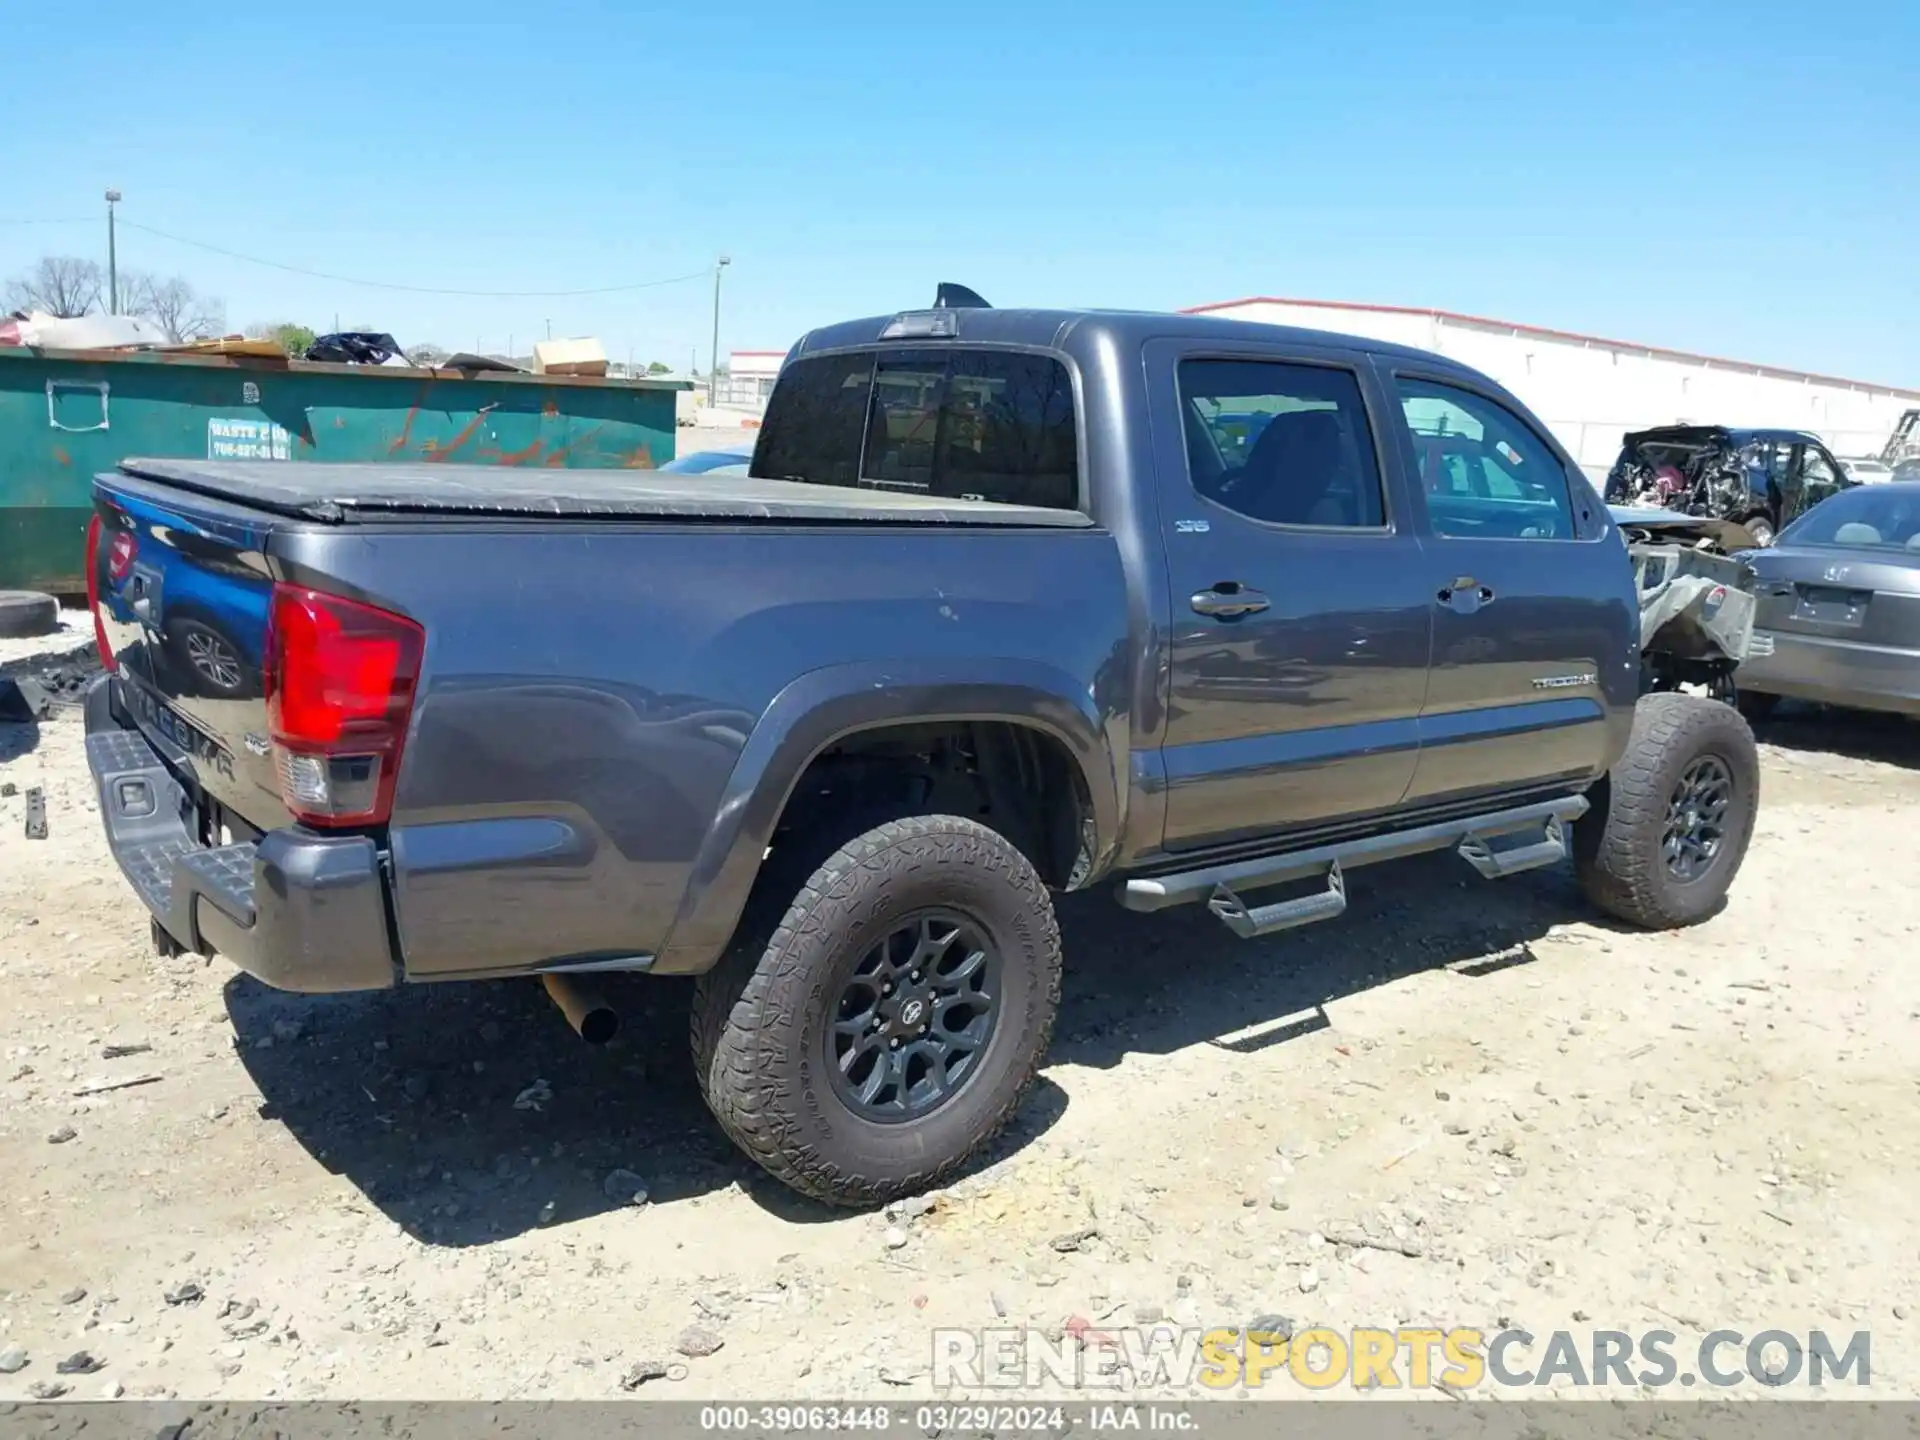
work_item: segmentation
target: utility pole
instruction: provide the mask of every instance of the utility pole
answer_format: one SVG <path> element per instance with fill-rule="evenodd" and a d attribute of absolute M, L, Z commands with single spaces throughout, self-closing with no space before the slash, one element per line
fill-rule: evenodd
<path fill-rule="evenodd" d="M 108 231 L 109 314 L 119 314 L 119 300 L 117 284 L 117 261 L 115 215 L 114 205 L 122 199 L 120 190 L 110 188 L 104 192 L 107 205 Z"/>
<path fill-rule="evenodd" d="M 545 322 L 546 332 L 546 339 L 550 341 L 552 337 L 551 324 L 551 319 L 547 318 Z"/>
<path fill-rule="evenodd" d="M 716 405 L 721 284 L 723 269 L 730 264 L 730 256 L 723 254 L 718 257 L 715 269 L 712 345 L 709 374 L 709 407 Z"/>

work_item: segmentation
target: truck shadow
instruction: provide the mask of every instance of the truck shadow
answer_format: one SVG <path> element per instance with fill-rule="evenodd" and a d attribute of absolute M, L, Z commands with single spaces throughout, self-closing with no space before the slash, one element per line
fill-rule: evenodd
<path fill-rule="evenodd" d="M 40 727 L 38 722 L 32 719 L 23 721 L 0 720 L 0 764 L 28 755 L 38 746 L 40 738 Z"/>
<path fill-rule="evenodd" d="M 588 1047 L 573 1034 L 533 981 L 436 986 L 328 997 L 285 995 L 238 975 L 225 987 L 238 1055 L 262 1095 L 262 1118 L 280 1121 L 317 1160 L 347 1179 L 410 1236 L 449 1248 L 488 1244 L 545 1225 L 560 1225 L 622 1207 L 627 1197 L 608 1193 L 608 1174 L 622 1168 L 643 1177 L 653 1204 L 687 1201 L 739 1185 L 768 1211 L 801 1224 L 830 1221 L 846 1214 L 798 1198 L 737 1153 L 704 1108 L 686 1052 L 687 981 L 632 979 L 606 987 L 623 1014 L 622 1032 L 607 1047 Z M 1048 1062 L 1110 1067 L 1130 1053 L 1165 1054 L 1203 1042 L 1251 1053 L 1327 1026 L 1327 1003 L 1439 966 L 1468 978 L 1531 960 L 1529 944 L 1558 922 L 1593 918 L 1564 871 L 1517 877 L 1490 887 L 1449 856 L 1356 871 L 1344 921 L 1250 943 L 1237 940 L 1198 906 L 1149 917 L 1124 913 L 1105 892 L 1070 897 L 1060 906 L 1068 967 L 1063 1007 Z M 979 1163 L 1002 1160 L 1051 1128 L 1066 1110 L 1067 1095 L 1043 1076 L 1017 1118 Z"/>
<path fill-rule="evenodd" d="M 1339 920 L 1249 941 L 1239 940 L 1201 906 L 1187 906 L 1154 915 L 1130 915 L 1106 895 L 1071 896 L 1061 913 L 1069 963 L 1067 987 L 1051 1058 L 1104 1068 L 1118 1064 L 1128 1053 L 1164 1054 L 1202 1043 L 1250 1054 L 1329 1027 L 1326 1005 L 1418 973 L 1444 968 L 1467 982 L 1535 960 L 1531 944 L 1557 925 L 1578 921 L 1615 928 L 1586 904 L 1567 865 L 1488 883 L 1452 855 L 1436 854 L 1354 871 L 1348 876 L 1349 909 Z"/>
<path fill-rule="evenodd" d="M 1920 771 L 1920 721 L 1904 715 L 1844 709 L 1784 700 L 1771 716 L 1752 725 L 1758 742 L 1810 754 L 1822 753 Z"/>

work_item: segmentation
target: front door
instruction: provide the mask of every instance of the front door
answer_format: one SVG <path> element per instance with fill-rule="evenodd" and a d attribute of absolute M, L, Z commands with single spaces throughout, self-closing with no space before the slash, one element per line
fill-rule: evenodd
<path fill-rule="evenodd" d="M 1162 756 L 1168 786 L 1164 837 L 1170 851 L 1220 843 L 1391 808 L 1400 802 L 1413 776 L 1432 622 L 1416 538 L 1388 484 L 1379 444 L 1382 397 L 1364 363 L 1338 353 L 1196 352 L 1190 342 L 1163 341 L 1147 348 L 1155 449 L 1171 593 L 1169 705 Z"/>
<path fill-rule="evenodd" d="M 1429 803 L 1596 778 L 1607 767 L 1620 715 L 1630 711 L 1639 683 L 1638 606 L 1628 557 L 1590 486 L 1520 413 L 1493 395 L 1382 365 L 1382 379 L 1396 396 L 1401 437 L 1426 519 L 1423 560 L 1427 600 L 1434 618 L 1433 661 L 1419 729 L 1422 750 L 1408 800 Z"/>

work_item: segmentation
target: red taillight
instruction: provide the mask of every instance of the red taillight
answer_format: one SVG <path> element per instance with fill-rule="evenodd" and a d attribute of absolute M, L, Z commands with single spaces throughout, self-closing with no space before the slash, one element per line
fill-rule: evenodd
<path fill-rule="evenodd" d="M 137 542 L 132 532 L 122 531 L 115 535 L 109 549 L 109 576 L 115 583 L 124 580 L 131 569 L 137 550 Z"/>
<path fill-rule="evenodd" d="M 424 630 L 410 619 L 377 608 L 312 590 L 276 583 L 270 605 L 264 678 L 269 724 L 285 804 L 296 818 L 320 827 L 384 824 L 391 813 L 393 791 L 425 645 Z"/>
<path fill-rule="evenodd" d="M 85 555 L 87 595 L 93 622 L 96 645 L 103 667 L 109 671 L 116 669 L 116 660 L 106 631 L 99 593 L 99 542 L 103 527 L 98 513 L 91 517 L 87 532 Z"/>

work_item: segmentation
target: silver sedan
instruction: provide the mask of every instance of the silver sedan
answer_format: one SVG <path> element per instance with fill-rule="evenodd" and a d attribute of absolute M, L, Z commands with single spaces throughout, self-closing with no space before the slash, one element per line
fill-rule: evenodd
<path fill-rule="evenodd" d="M 1739 557 L 1756 571 L 1757 606 L 1752 648 L 1735 676 L 1742 707 L 1750 716 L 1764 715 L 1781 696 L 1863 709 L 1920 715 L 1920 482 L 1895 481 L 1852 488 L 1821 502 L 1784 530 L 1772 548 L 1745 552 Z"/>

